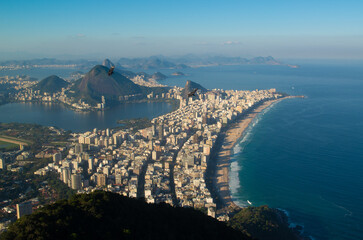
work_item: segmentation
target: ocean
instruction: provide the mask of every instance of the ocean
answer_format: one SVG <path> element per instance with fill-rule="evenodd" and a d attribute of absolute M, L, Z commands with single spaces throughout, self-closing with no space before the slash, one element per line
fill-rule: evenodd
<path fill-rule="evenodd" d="M 253 206 L 266 205 L 284 210 L 289 216 L 291 223 L 303 226 L 304 234 L 315 239 L 330 239 L 334 240 L 349 239 L 362 239 L 363 233 L 363 155 L 363 62 L 329 62 L 295 61 L 294 64 L 299 64 L 300 68 L 295 69 L 284 66 L 223 66 L 185 69 L 181 70 L 187 76 L 171 77 L 163 81 L 164 84 L 184 86 L 186 80 L 192 80 L 209 89 L 219 88 L 226 89 L 249 90 L 275 88 L 279 91 L 295 95 L 306 95 L 304 99 L 287 99 L 273 105 L 257 117 L 247 130 L 240 142 L 234 149 L 231 166 L 230 183 L 233 199 L 241 206 L 249 206 L 247 199 Z M 176 70 L 158 70 L 169 76 Z M 41 123 L 47 125 L 52 123 Z"/>
<path fill-rule="evenodd" d="M 305 99 L 288 99 L 277 103 L 267 109 L 254 120 L 245 133 L 239 144 L 235 146 L 231 164 L 230 183 L 233 199 L 241 206 L 249 206 L 248 200 L 254 206 L 266 205 L 283 210 L 288 214 L 291 224 L 303 226 L 303 234 L 314 239 L 328 239 L 333 240 L 350 239 L 363 239 L 363 153 L 363 64 L 358 62 L 348 62 L 313 63 L 305 62 L 297 69 L 280 66 L 225 66 L 186 71 L 190 75 L 182 78 L 195 81 L 208 88 L 239 89 L 264 89 L 273 87 L 280 91 L 295 95 L 306 95 Z M 180 84 L 181 78 L 176 78 L 167 81 Z"/>

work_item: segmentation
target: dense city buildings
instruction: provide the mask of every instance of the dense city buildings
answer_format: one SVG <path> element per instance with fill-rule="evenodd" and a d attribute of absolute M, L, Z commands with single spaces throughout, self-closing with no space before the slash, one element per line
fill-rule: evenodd
<path fill-rule="evenodd" d="M 179 109 L 151 120 L 152 126 L 138 131 L 132 129 L 120 130 L 95 130 L 73 135 L 73 143 L 66 156 L 62 156 L 58 153 L 53 154 L 53 162 L 35 172 L 36 174 L 43 175 L 49 171 L 56 172 L 61 180 L 70 187 L 80 192 L 90 192 L 99 189 L 115 192 L 125 196 L 134 197 L 142 197 L 149 203 L 165 202 L 171 205 L 204 209 L 211 217 L 216 217 L 216 202 L 206 184 L 206 171 L 211 158 L 211 154 L 222 128 L 242 115 L 252 107 L 264 101 L 281 97 L 274 89 L 249 91 L 214 90 L 199 94 L 186 100 L 181 96 L 182 88 L 175 87 L 162 97 L 180 99 Z M 149 98 L 157 97 L 150 93 Z"/>

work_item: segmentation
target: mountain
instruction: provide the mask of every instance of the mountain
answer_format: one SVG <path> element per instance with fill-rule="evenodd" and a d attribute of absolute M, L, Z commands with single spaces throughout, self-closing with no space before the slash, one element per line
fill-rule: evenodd
<path fill-rule="evenodd" d="M 199 84 L 189 80 L 186 83 L 186 84 L 184 88 L 181 93 L 184 98 L 187 98 L 188 93 L 192 92 L 195 88 L 198 88 L 198 91 L 201 91 L 203 93 L 207 92 L 208 90 L 203 87 Z"/>
<path fill-rule="evenodd" d="M 139 85 L 136 84 L 116 71 L 110 76 L 108 74 L 109 68 L 100 65 L 96 65 L 82 78 L 75 83 L 73 90 L 76 96 L 79 95 L 79 97 L 89 101 L 91 100 L 95 101 L 100 102 L 102 96 L 109 100 L 117 100 L 119 96 L 131 95 L 136 94 L 141 94 L 142 90 Z"/>
<path fill-rule="evenodd" d="M 115 66 L 116 65 L 112 63 L 109 59 L 105 59 L 102 64 L 104 66 L 108 68 L 115 67 L 115 68 L 114 72 L 118 72 L 119 73 L 125 77 L 129 79 L 133 78 L 138 74 L 135 74 L 135 73 L 131 71 L 125 70 L 124 69 L 121 65 Z"/>
<path fill-rule="evenodd" d="M 181 69 L 189 67 L 184 64 L 176 64 L 173 62 L 166 59 L 165 57 L 161 56 L 151 56 L 153 57 L 145 58 L 133 58 L 135 59 L 121 58 L 117 63 L 126 68 L 141 69 L 147 70 L 150 69 Z"/>
<path fill-rule="evenodd" d="M 40 90 L 41 93 L 48 92 L 46 93 L 52 94 L 56 92 L 59 92 L 63 89 L 61 88 L 66 88 L 69 84 L 68 82 L 59 77 L 55 75 L 52 75 L 42 80 L 33 87 L 34 90 Z"/>
<path fill-rule="evenodd" d="M 159 239 L 163 240 L 170 239 L 180 240 L 185 239 L 212 240 L 216 239 L 246 240 L 251 238 L 219 221 L 191 208 L 187 208 L 173 207 L 164 203 L 158 204 L 148 204 L 142 200 L 129 198 L 110 192 L 96 191 L 89 194 L 78 194 L 67 200 L 62 200 L 37 210 L 33 214 L 22 217 L 9 227 L 7 231 L 1 235 L 1 240 L 20 239 L 86 239 L 90 240 L 97 239 L 133 239 L 137 240 L 146 239 L 153 240 Z"/>
<path fill-rule="evenodd" d="M 207 66 L 224 65 L 243 65 L 248 64 L 271 65 L 287 65 L 275 60 L 272 56 L 264 57 L 257 57 L 249 59 L 241 57 L 214 56 L 198 56 L 190 54 L 182 56 L 178 57 L 166 57 L 161 55 L 144 58 L 135 58 L 131 59 L 127 58 L 121 58 L 118 62 L 118 64 L 124 66 L 122 67 L 137 69 L 183 69 L 193 67 Z"/>
<path fill-rule="evenodd" d="M 102 64 L 104 66 L 108 68 L 115 67 L 115 66 L 109 59 L 105 59 Z"/>
<path fill-rule="evenodd" d="M 248 63 L 251 64 L 258 64 L 275 65 L 283 65 L 278 61 L 273 58 L 274 57 L 269 56 L 267 57 L 257 57 L 250 59 Z"/>
<path fill-rule="evenodd" d="M 168 77 L 160 72 L 157 72 L 155 73 L 150 77 L 153 79 L 157 81 L 162 80 L 164 80 Z"/>
<path fill-rule="evenodd" d="M 200 57 L 193 55 L 187 55 L 182 57 L 174 59 L 175 64 L 176 63 L 183 63 L 187 64 L 191 66 L 203 66 L 226 65 L 242 65 L 249 64 L 272 65 L 284 65 L 272 57 L 271 56 L 265 57 L 257 57 L 250 59 L 245 58 L 241 57 L 237 57 L 215 56 L 208 56 Z"/>

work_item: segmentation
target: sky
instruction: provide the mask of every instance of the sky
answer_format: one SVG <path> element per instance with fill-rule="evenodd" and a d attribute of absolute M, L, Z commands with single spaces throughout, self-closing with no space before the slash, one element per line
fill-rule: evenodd
<path fill-rule="evenodd" d="M 201 1 L 179 0 L 152 0 L 110 0 L 106 1 L 96 0 L 51 1 L 39 0 L 12 0 L 0 2 L 0 60 L 17 59 L 25 59 L 37 57 L 78 58 L 95 58 L 144 57 L 153 55 L 178 56 L 188 54 L 237 56 L 250 57 L 271 55 L 277 58 L 316 59 L 363 59 L 363 0 L 248 0 Z"/>

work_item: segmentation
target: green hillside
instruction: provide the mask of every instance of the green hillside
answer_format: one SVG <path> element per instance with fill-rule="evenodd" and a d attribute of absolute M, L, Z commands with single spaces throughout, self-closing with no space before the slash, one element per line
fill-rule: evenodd
<path fill-rule="evenodd" d="M 115 101 L 120 96 L 125 96 L 142 93 L 141 87 L 117 72 L 115 71 L 110 77 L 108 74 L 109 69 L 104 66 L 98 65 L 93 68 L 82 78 L 77 81 L 73 87 L 74 95 L 92 103 L 92 100 L 96 102 L 100 102 L 103 95 L 107 100 Z"/>
<path fill-rule="evenodd" d="M 229 226 L 237 230 L 241 231 L 249 236 L 262 240 L 282 240 L 280 239 L 296 240 L 301 239 L 296 232 L 293 231 L 289 226 L 288 220 L 286 215 L 281 211 L 277 209 L 268 208 L 268 206 L 261 206 L 259 207 L 250 207 L 244 208 L 230 219 L 228 223 Z"/>
<path fill-rule="evenodd" d="M 42 80 L 33 87 L 34 90 L 38 90 L 42 93 L 46 92 L 52 94 L 56 92 L 59 92 L 63 89 L 61 88 L 66 88 L 69 84 L 69 83 L 55 75 L 52 75 Z"/>
<path fill-rule="evenodd" d="M 90 240 L 95 239 L 146 239 L 150 240 L 163 239 L 207 240 L 220 239 L 251 239 L 240 232 L 229 227 L 224 223 L 207 216 L 201 212 L 190 208 L 176 208 L 166 204 L 148 204 L 141 200 L 128 198 L 114 193 L 97 191 L 90 194 L 84 194 L 74 195 L 71 199 L 59 201 L 54 204 L 45 207 L 28 216 L 24 216 L 9 227 L 8 231 L 1 236 L 1 240 L 19 239 L 86 239 Z"/>

